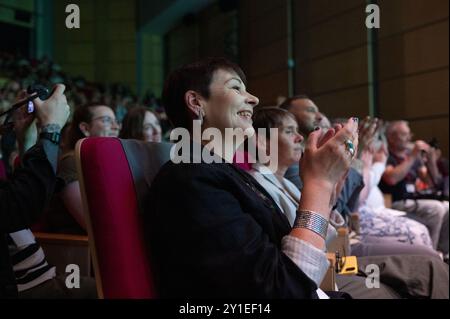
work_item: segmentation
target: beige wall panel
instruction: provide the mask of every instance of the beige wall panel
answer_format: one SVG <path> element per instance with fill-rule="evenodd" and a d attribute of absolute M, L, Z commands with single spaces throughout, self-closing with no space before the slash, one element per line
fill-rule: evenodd
<path fill-rule="evenodd" d="M 135 69 L 134 63 L 115 63 L 114 65 L 110 65 L 108 69 L 107 70 L 107 76 L 110 81 L 119 82 L 125 82 L 130 83 L 131 81 L 129 80 L 134 79 L 134 67 Z"/>
<path fill-rule="evenodd" d="M 449 85 L 448 69 L 444 70 L 403 78 L 382 82 L 380 86 L 380 108 L 383 116 L 389 119 L 410 118 L 422 117 L 449 113 L 449 93 L 448 89 Z"/>
<path fill-rule="evenodd" d="M 379 47 L 379 75 L 381 80 L 402 75 L 425 71 L 448 66 L 449 47 L 448 43 L 449 29 L 448 20 L 443 22 L 435 24 L 396 36 L 380 40 Z"/>
<path fill-rule="evenodd" d="M 113 41 L 134 41 L 136 38 L 136 28 L 134 20 L 117 20 L 117 23 L 111 23 L 108 27 L 104 36 L 106 40 Z"/>
<path fill-rule="evenodd" d="M 434 136 L 438 141 L 441 149 L 442 149 L 444 156 L 448 158 L 449 154 L 449 149 L 448 151 L 449 143 L 449 120 L 448 115 L 447 117 L 438 119 L 418 121 L 410 122 L 410 126 L 411 130 L 414 134 L 414 139 L 420 139 L 424 140 L 428 143 Z"/>
<path fill-rule="evenodd" d="M 108 1 L 107 7 L 108 15 L 107 15 L 109 19 L 122 20 L 134 20 L 135 14 L 135 4 L 132 2 L 128 0 L 116 0 L 112 1 Z"/>
<path fill-rule="evenodd" d="M 278 7 L 273 11 L 271 11 L 257 19 L 248 23 L 251 23 L 249 32 L 249 47 L 253 50 L 263 47 L 271 43 L 281 39 L 285 37 L 287 33 L 287 12 L 286 7 Z"/>
<path fill-rule="evenodd" d="M 283 39 L 273 43 L 265 47 L 260 48 L 252 52 L 252 58 L 250 62 L 250 67 L 247 75 L 253 77 L 270 74 L 287 68 L 287 39 Z"/>
<path fill-rule="evenodd" d="M 89 43 L 73 43 L 75 44 L 70 44 L 68 45 L 67 56 L 67 62 L 72 64 L 75 63 L 79 63 L 83 64 L 88 63 L 95 63 L 94 52 L 92 45 Z"/>
<path fill-rule="evenodd" d="M 413 28 L 443 19 L 449 16 L 449 0 L 379 0 L 380 12 L 380 19 L 381 27 L 379 31 L 379 34 L 381 38 Z"/>
<path fill-rule="evenodd" d="M 243 1 L 239 1 L 242 3 L 240 7 L 245 14 L 245 19 L 249 21 L 249 23 L 253 23 L 255 19 L 259 19 L 263 16 L 280 9 L 280 7 L 286 7 L 287 0 L 247 0 Z"/>
<path fill-rule="evenodd" d="M 363 118 L 369 114 L 368 99 L 368 90 L 366 86 L 359 88 L 341 91 L 323 95 L 312 97 L 313 100 L 322 112 L 327 115 L 330 119 L 339 117 L 340 118 L 348 118 L 352 116 L 356 116 L 360 118 Z"/>
<path fill-rule="evenodd" d="M 193 61 L 198 59 L 198 25 L 186 26 L 180 25 L 179 27 L 169 32 L 168 37 L 168 64 L 172 69 Z"/>
<path fill-rule="evenodd" d="M 296 20 L 296 30 L 303 30 L 309 28 L 310 26 L 318 24 L 354 8 L 360 7 L 364 13 L 365 4 L 365 0 L 346 0 L 342 1 L 330 0 L 303 0 L 299 1 L 294 1 L 294 16 Z"/>
<path fill-rule="evenodd" d="M 90 21 L 88 22 L 80 22 L 80 29 L 65 29 L 60 33 L 60 37 L 54 41 L 59 41 L 66 42 L 69 38 L 71 43 L 84 42 L 93 42 L 95 38 L 95 23 Z"/>
<path fill-rule="evenodd" d="M 296 51 L 296 57 L 299 64 L 305 60 L 309 60 L 353 47 L 362 45 L 367 42 L 367 32 L 364 26 L 365 13 L 362 10 L 356 9 L 320 24 L 314 26 L 306 30 L 300 31 L 295 35 Z"/>
<path fill-rule="evenodd" d="M 115 62 L 134 62 L 136 59 L 136 50 L 135 52 L 136 43 L 134 42 L 120 42 L 120 46 L 114 46 L 114 49 L 110 50 L 104 49 L 108 51 L 106 52 L 105 53 L 105 60 L 112 63 Z"/>
<path fill-rule="evenodd" d="M 288 93 L 288 80 L 287 71 L 282 71 L 277 73 L 262 77 L 252 78 L 248 78 L 248 91 L 252 94 L 256 96 L 260 99 L 260 104 L 265 106 L 270 105 L 275 105 L 277 100 L 277 96 L 282 96 L 286 97 Z"/>
<path fill-rule="evenodd" d="M 79 3 L 80 11 L 80 19 L 82 24 L 85 21 L 92 21 L 96 19 L 96 16 L 93 9 L 95 4 L 95 1 L 89 0 L 79 0 L 77 1 L 69 0 L 68 3 Z M 58 2 L 61 0 L 57 0 L 53 2 Z"/>
<path fill-rule="evenodd" d="M 55 42 L 54 45 L 54 56 L 57 57 L 55 60 L 58 64 L 65 64 L 67 63 L 68 55 L 68 45 L 67 45 L 64 43 L 59 43 Z"/>
<path fill-rule="evenodd" d="M 116 0 L 99 0 L 93 1 L 81 0 L 75 1 L 59 0 L 54 2 L 54 20 L 55 30 L 54 34 L 55 46 L 54 60 L 61 65 L 63 70 L 70 74 L 84 76 L 89 80 L 103 83 L 120 82 L 131 85 L 135 89 L 136 73 L 135 12 L 134 1 Z M 65 6 L 70 3 L 78 4 L 80 8 L 81 24 L 81 29 L 66 29 L 65 24 Z M 126 62 L 126 69 L 122 62 Z"/>
<path fill-rule="evenodd" d="M 364 84 L 368 82 L 367 67 L 367 51 L 366 47 L 362 47 L 356 49 L 338 54 L 304 65 L 299 65 L 297 69 L 297 77 L 299 85 L 303 86 L 308 89 L 310 95 L 315 95 L 329 91 L 343 89 Z"/>
<path fill-rule="evenodd" d="M 72 75 L 73 76 L 77 76 L 81 75 L 85 77 L 88 81 L 94 81 L 95 77 L 94 75 L 94 71 L 91 63 L 85 64 L 79 63 L 75 63 L 77 64 L 65 64 L 64 69 L 65 72 Z"/>

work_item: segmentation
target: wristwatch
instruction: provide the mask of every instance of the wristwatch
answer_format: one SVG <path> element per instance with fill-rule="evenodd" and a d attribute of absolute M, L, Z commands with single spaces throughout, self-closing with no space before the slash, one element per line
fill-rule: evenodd
<path fill-rule="evenodd" d="M 58 145 L 60 142 L 61 138 L 61 134 L 58 132 L 41 132 L 39 135 L 40 138 L 46 139 L 52 142 L 53 143 Z"/>
<path fill-rule="evenodd" d="M 315 212 L 307 210 L 298 210 L 297 215 L 293 227 L 296 228 L 303 228 L 308 229 L 314 232 L 319 235 L 324 239 L 326 238 L 328 226 L 328 220 L 321 215 Z"/>

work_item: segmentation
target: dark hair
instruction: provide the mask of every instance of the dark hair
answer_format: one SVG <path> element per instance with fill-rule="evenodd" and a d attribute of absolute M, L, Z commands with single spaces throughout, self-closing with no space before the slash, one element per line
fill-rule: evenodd
<path fill-rule="evenodd" d="M 210 85 L 215 71 L 222 69 L 235 72 L 241 79 L 246 84 L 246 79 L 244 74 L 240 67 L 225 58 L 208 58 L 203 60 L 183 66 L 171 72 L 165 82 L 162 94 L 162 101 L 166 111 L 167 116 L 174 127 L 183 127 L 188 129 L 192 129 L 193 114 L 190 112 L 185 103 L 185 94 L 189 89 L 197 92 L 207 99 L 210 97 Z"/>
<path fill-rule="evenodd" d="M 99 103 L 89 103 L 91 104 L 86 104 L 75 108 L 70 127 L 68 132 L 68 136 L 67 140 L 69 145 L 67 145 L 68 149 L 74 149 L 77 142 L 79 140 L 86 137 L 82 131 L 80 130 L 79 125 L 82 122 L 87 122 L 87 123 L 91 122 L 93 116 L 92 112 L 92 108 L 103 105 Z"/>
<path fill-rule="evenodd" d="M 292 102 L 299 99 L 311 99 L 305 94 L 300 94 L 298 95 L 293 96 L 289 98 L 288 98 L 279 105 L 279 108 L 289 111 L 292 105 Z"/>
<path fill-rule="evenodd" d="M 296 121 L 294 115 L 286 110 L 278 107 L 259 107 L 255 112 L 252 118 L 253 120 L 253 127 L 257 133 L 259 128 L 265 128 L 265 134 L 267 139 L 270 138 L 270 128 L 278 128 L 282 126 L 283 120 L 289 117 Z"/>
<path fill-rule="evenodd" d="M 133 139 L 142 140 L 144 139 L 143 130 L 143 125 L 145 117 L 146 112 L 154 113 L 149 110 L 149 109 L 145 107 L 140 106 L 138 107 L 134 107 L 129 110 L 126 114 L 122 122 L 122 128 L 119 137 L 125 139 Z"/>

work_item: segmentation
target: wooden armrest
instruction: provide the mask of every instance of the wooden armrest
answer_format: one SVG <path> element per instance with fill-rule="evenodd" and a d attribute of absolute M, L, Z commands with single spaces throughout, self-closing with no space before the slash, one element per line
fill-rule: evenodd
<path fill-rule="evenodd" d="M 44 244 L 42 243 L 64 244 L 68 244 L 84 246 L 88 246 L 88 236 L 84 235 L 63 234 L 57 233 L 50 233 L 36 232 L 34 233 L 33 233 L 36 239 L 39 243 Z"/>
<path fill-rule="evenodd" d="M 65 273 L 67 265 L 71 264 L 75 264 L 79 266 L 81 275 L 87 276 L 91 276 L 91 259 L 88 242 L 88 236 L 81 235 L 35 232 L 34 235 L 44 252 L 48 262 L 56 267 L 57 273 L 61 274 Z"/>
<path fill-rule="evenodd" d="M 329 259 L 330 265 L 326 274 L 320 286 L 321 289 L 325 291 L 336 291 L 336 272 L 335 268 L 336 256 L 334 253 L 326 253 L 328 261 Z"/>
<path fill-rule="evenodd" d="M 360 234 L 360 217 L 358 212 L 355 212 L 350 214 L 350 226 L 351 230 L 353 230 L 356 234 Z"/>
<path fill-rule="evenodd" d="M 384 200 L 384 204 L 387 208 L 391 208 L 392 206 L 392 196 L 393 195 L 384 193 L 383 196 Z"/>
<path fill-rule="evenodd" d="M 331 253 L 327 252 L 326 255 L 326 256 L 328 260 L 333 266 L 334 267 L 336 260 L 336 255 L 335 253 Z"/>
<path fill-rule="evenodd" d="M 337 230 L 338 236 L 348 236 L 349 234 L 349 229 L 346 227 L 339 227 Z"/>
<path fill-rule="evenodd" d="M 350 254 L 349 230 L 347 227 L 339 227 L 337 230 L 338 235 L 336 239 L 328 245 L 327 250 L 328 252 L 333 254 L 337 252 L 342 256 L 345 256 Z"/>

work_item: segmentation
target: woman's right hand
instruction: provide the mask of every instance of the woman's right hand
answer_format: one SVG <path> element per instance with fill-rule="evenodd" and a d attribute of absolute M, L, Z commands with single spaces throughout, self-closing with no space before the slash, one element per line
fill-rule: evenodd
<path fill-rule="evenodd" d="M 306 189 L 307 185 L 316 185 L 320 189 L 332 192 L 337 182 L 342 179 L 348 170 L 354 157 L 349 151 L 345 144 L 346 140 L 351 140 L 354 145 L 354 150 L 356 155 L 358 143 L 358 122 L 356 118 L 350 118 L 344 126 L 331 129 L 326 133 L 326 141 L 322 142 L 322 130 L 320 129 L 315 131 L 310 134 L 306 142 L 305 151 L 300 163 L 301 169 L 301 177 Z"/>

